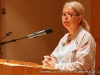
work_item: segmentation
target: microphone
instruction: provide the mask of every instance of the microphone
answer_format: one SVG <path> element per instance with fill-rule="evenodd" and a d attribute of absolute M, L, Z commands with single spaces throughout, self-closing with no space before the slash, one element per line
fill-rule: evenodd
<path fill-rule="evenodd" d="M 8 36 L 9 36 L 13 34 L 13 32 L 10 32 L 5 35 Z"/>
<path fill-rule="evenodd" d="M 54 31 L 50 28 L 47 29 L 43 30 L 42 30 L 38 32 L 32 33 L 34 34 L 27 35 L 27 39 L 28 38 L 31 39 L 29 38 L 34 38 L 44 35 L 52 33 Z"/>
<path fill-rule="evenodd" d="M 10 32 L 8 33 L 4 36 L 4 37 L 0 39 L 0 43 L 5 37 L 12 35 L 13 33 L 14 32 Z M 3 55 L 1 45 L 0 46 L 1 55 Z"/>
<path fill-rule="evenodd" d="M 1 41 L 6 37 L 12 35 L 13 33 L 14 32 L 10 32 L 8 33 L 1 39 L 0 40 Z"/>

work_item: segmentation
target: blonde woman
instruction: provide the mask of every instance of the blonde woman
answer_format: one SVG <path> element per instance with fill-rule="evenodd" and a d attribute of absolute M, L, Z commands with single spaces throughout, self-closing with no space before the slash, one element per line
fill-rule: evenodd
<path fill-rule="evenodd" d="M 44 60 L 42 61 L 43 65 L 44 66 L 52 68 L 59 69 L 65 71 L 77 71 L 82 70 L 80 71 L 94 70 L 95 64 L 95 58 L 96 48 L 96 44 L 93 37 L 92 36 L 89 32 L 89 26 L 86 21 L 85 21 L 83 17 L 84 15 L 84 9 L 82 5 L 83 4 L 79 4 L 81 3 L 74 1 L 69 2 L 65 3 L 65 4 L 62 11 L 62 23 L 67 30 L 68 28 L 69 33 L 67 33 L 63 36 L 59 42 L 59 43 L 55 49 L 51 54 L 50 56 L 44 56 Z"/>

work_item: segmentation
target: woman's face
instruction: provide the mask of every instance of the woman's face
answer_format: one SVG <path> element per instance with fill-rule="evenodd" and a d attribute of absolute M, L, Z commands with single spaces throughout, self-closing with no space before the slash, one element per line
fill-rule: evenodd
<path fill-rule="evenodd" d="M 68 6 L 64 8 L 62 14 L 62 22 L 65 28 L 66 26 L 67 29 L 72 28 L 79 27 L 79 24 L 81 20 L 81 16 L 80 15 L 76 15 L 76 13 L 74 9 L 70 6 Z"/>

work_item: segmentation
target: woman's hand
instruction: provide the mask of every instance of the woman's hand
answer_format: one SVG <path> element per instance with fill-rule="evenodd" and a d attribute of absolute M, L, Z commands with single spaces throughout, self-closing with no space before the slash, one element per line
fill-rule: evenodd
<path fill-rule="evenodd" d="M 49 57 L 50 58 L 49 56 L 44 56 L 44 60 L 42 61 L 43 65 L 44 66 L 48 66 L 50 64 L 48 62 L 50 61 Z"/>
<path fill-rule="evenodd" d="M 52 68 L 55 68 L 56 63 L 57 65 L 57 60 L 55 58 L 48 56 L 44 56 L 44 60 L 42 61 L 43 65 L 44 66 Z"/>

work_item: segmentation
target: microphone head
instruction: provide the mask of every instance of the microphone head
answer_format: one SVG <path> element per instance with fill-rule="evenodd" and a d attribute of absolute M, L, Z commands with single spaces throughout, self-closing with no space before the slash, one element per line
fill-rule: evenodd
<path fill-rule="evenodd" d="M 54 31 L 50 28 L 49 28 L 45 30 L 46 34 L 52 33 Z"/>
<path fill-rule="evenodd" d="M 47 28 L 49 29 L 42 30 L 38 32 L 32 33 L 34 34 L 27 35 L 27 38 L 34 38 L 44 35 L 54 32 L 53 31 L 51 28 Z"/>
<path fill-rule="evenodd" d="M 8 36 L 9 36 L 13 34 L 13 32 L 10 32 L 5 35 Z"/>

